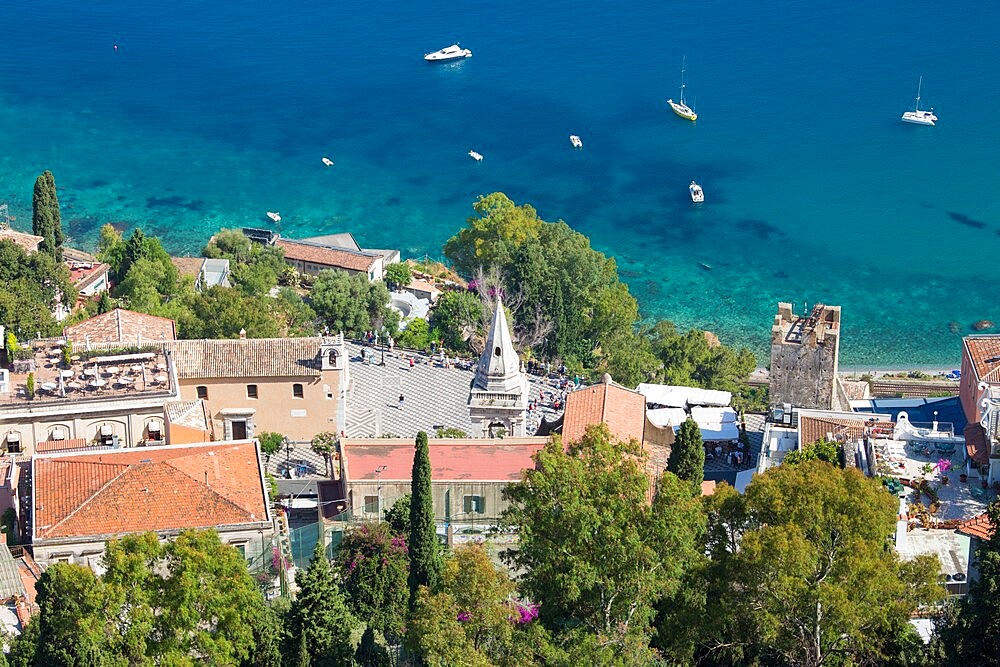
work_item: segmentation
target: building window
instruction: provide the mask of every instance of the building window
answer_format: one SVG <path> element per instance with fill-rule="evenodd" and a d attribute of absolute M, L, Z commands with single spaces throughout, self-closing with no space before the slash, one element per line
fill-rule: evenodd
<path fill-rule="evenodd" d="M 484 507 L 484 497 L 477 495 L 464 495 L 464 513 L 474 513 L 483 514 L 485 510 Z"/>
<path fill-rule="evenodd" d="M 303 385 L 299 383 L 295 383 L 293 386 L 293 398 L 303 398 L 304 394 Z"/>
<path fill-rule="evenodd" d="M 377 495 L 366 495 L 364 498 L 364 512 L 370 514 L 377 514 L 379 510 L 379 499 Z"/>
<path fill-rule="evenodd" d="M 208 390 L 207 386 L 199 386 L 196 388 L 197 394 L 197 399 L 208 400 Z"/>
<path fill-rule="evenodd" d="M 247 385 L 247 397 L 251 399 L 258 399 L 258 386 L 254 384 L 249 384 L 251 385 Z"/>
<path fill-rule="evenodd" d="M 234 548 L 240 553 L 241 557 L 246 558 L 246 543 L 239 543 L 237 544 L 233 544 Z"/>
<path fill-rule="evenodd" d="M 148 439 L 154 441 L 160 441 L 162 437 L 161 431 L 162 427 L 160 422 L 154 421 L 155 422 L 150 422 L 147 429 L 148 433 Z"/>

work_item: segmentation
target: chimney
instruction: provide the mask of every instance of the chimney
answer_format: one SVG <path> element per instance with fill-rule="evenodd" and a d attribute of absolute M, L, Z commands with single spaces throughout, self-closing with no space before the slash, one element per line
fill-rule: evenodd
<path fill-rule="evenodd" d="M 246 339 L 246 332 L 245 328 L 241 328 L 241 329 L 239 333 L 239 337 L 242 341 Z"/>

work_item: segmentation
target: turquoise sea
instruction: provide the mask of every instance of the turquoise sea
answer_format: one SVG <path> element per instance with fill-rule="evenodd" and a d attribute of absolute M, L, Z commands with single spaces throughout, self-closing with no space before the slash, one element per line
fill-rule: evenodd
<path fill-rule="evenodd" d="M 69 235 L 86 248 L 103 222 L 144 226 L 177 252 L 197 252 L 213 230 L 226 226 L 265 226 L 268 209 L 282 212 L 282 232 L 294 237 L 351 230 L 366 247 L 400 247 L 406 256 L 440 255 L 441 244 L 463 224 L 477 195 L 499 190 L 589 235 L 597 248 L 614 256 L 646 315 L 711 329 L 726 341 L 765 350 L 776 301 L 822 301 L 844 306 L 843 362 L 878 365 L 952 364 L 959 356 L 959 339 L 977 319 L 1000 320 L 995 259 L 1000 241 L 1000 132 L 989 114 L 1000 108 L 999 7 L 990 0 L 973 0 L 948 7 L 923 0 L 870 4 L 765 0 L 757 2 L 529 2 L 525 0 L 332 2 L 240 3 L 37 0 L 31 3 L 4 2 L 3 47 L 0 51 L 0 194 L 22 226 L 29 220 L 32 180 L 45 167 L 55 171 Z M 664 104 L 678 93 L 680 62 L 686 55 L 688 96 L 701 116 L 695 125 L 676 118 Z M 922 74 L 924 102 L 940 116 L 938 127 L 905 126 L 898 118 L 912 101 Z M 427 65 L 421 55 L 456 41 L 473 50 L 473 58 L 450 65 Z M 694 178 L 704 186 L 708 201 L 695 208 L 686 186 Z M 572 151 L 567 135 L 582 135 L 584 150 Z M 486 156 L 478 165 L 466 155 L 472 148 Z"/>

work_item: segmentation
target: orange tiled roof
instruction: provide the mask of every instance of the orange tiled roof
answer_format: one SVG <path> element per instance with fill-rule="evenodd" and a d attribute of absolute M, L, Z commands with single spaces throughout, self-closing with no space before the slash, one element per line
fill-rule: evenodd
<path fill-rule="evenodd" d="M 174 530 L 268 522 L 266 494 L 261 477 L 256 446 L 253 442 L 222 444 L 146 448 L 36 457 L 33 461 L 35 540 L 112 535 L 136 532 Z"/>
<path fill-rule="evenodd" d="M 957 530 L 960 534 L 984 540 L 988 540 L 993 536 L 994 529 L 986 512 L 965 521 L 960 524 Z"/>
<path fill-rule="evenodd" d="M 368 272 L 377 260 L 378 255 L 335 248 L 318 244 L 286 239 L 279 239 L 276 244 L 283 249 L 285 259 L 308 262 L 328 267 L 354 271 Z"/>
<path fill-rule="evenodd" d="M 963 431 L 966 442 L 967 453 L 974 463 L 982 465 L 989 464 L 990 454 L 990 443 L 985 430 L 979 423 L 968 423 Z"/>
<path fill-rule="evenodd" d="M 87 447 L 87 440 L 82 438 L 80 439 L 59 440 L 43 441 L 39 442 L 34 450 L 38 453 L 45 453 L 78 449 L 83 449 Z"/>
<path fill-rule="evenodd" d="M 109 272 L 110 266 L 104 263 L 80 262 L 65 262 L 70 272 L 70 276 L 71 280 L 78 290 L 84 290 Z"/>
<path fill-rule="evenodd" d="M 645 397 L 639 393 L 614 384 L 602 383 L 597 385 L 582 388 L 567 395 L 562 435 L 565 443 L 580 441 L 588 426 L 603 423 L 607 424 L 612 434 L 620 440 L 634 439 L 642 443 L 645 418 Z"/>
<path fill-rule="evenodd" d="M 709 496 L 714 495 L 716 490 L 717 482 L 715 481 L 710 480 L 701 482 L 701 496 Z"/>
<path fill-rule="evenodd" d="M 27 253 L 32 253 L 37 251 L 43 237 L 14 230 L 9 229 L 0 229 L 0 240 L 7 240 L 12 242 L 20 247 Z"/>
<path fill-rule="evenodd" d="M 965 352 L 972 362 L 972 367 L 978 380 L 994 383 L 1000 383 L 1000 339 L 1000 335 L 985 335 L 983 336 L 968 336 L 963 339 Z"/>
<path fill-rule="evenodd" d="M 146 344 L 176 339 L 176 330 L 174 321 L 166 318 L 149 315 L 119 308 L 96 316 L 70 327 L 64 328 L 64 335 L 75 344 L 82 344 L 88 340 L 92 343 L 121 343 L 134 346 L 140 340 Z"/>
<path fill-rule="evenodd" d="M 858 442 L 864 438 L 866 426 L 871 418 L 853 418 L 801 415 L 800 422 L 799 442 L 803 446 L 815 443 L 827 438 L 827 434 L 831 434 L 835 440 Z M 879 421 L 878 426 L 883 429 L 889 429 L 889 434 L 894 426 L 894 422 Z"/>
<path fill-rule="evenodd" d="M 309 338 L 183 340 L 168 342 L 165 347 L 172 352 L 178 375 L 180 379 L 316 376 L 320 373 L 317 363 L 322 339 L 317 337 Z"/>

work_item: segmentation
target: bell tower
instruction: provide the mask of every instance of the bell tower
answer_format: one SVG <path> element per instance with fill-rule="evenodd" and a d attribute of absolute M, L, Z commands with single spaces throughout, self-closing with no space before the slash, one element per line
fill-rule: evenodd
<path fill-rule="evenodd" d="M 478 432 L 471 435 L 481 437 L 524 436 L 528 391 L 527 378 L 513 345 L 512 339 L 502 304 L 498 297 L 491 328 L 488 333 L 485 348 L 479 360 L 470 392 L 468 405 L 471 419 Z"/>

